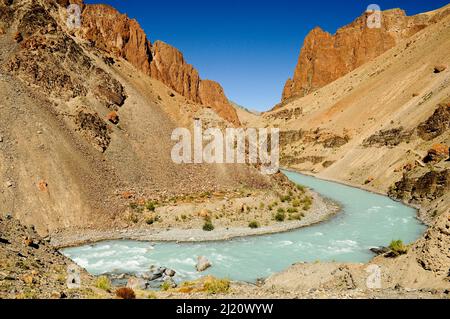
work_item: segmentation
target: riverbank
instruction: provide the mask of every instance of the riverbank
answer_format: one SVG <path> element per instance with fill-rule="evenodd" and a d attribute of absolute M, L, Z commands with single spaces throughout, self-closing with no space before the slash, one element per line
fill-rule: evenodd
<path fill-rule="evenodd" d="M 59 249 L 63 248 L 72 247 L 112 240 L 131 240 L 153 242 L 172 242 L 185 243 L 206 242 L 225 241 L 237 238 L 256 236 L 261 236 L 292 231 L 327 221 L 337 215 L 341 210 L 339 204 L 329 199 L 324 198 L 318 194 L 310 192 L 313 202 L 311 209 L 308 212 L 301 220 L 281 222 L 274 224 L 254 229 L 247 227 L 237 227 L 217 228 L 212 231 L 205 231 L 201 229 L 185 229 L 175 228 L 171 229 L 155 228 L 150 229 L 142 228 L 134 228 L 110 230 L 101 230 L 79 229 L 74 232 L 69 231 L 65 232 L 58 232 L 51 236 L 51 245 Z"/>

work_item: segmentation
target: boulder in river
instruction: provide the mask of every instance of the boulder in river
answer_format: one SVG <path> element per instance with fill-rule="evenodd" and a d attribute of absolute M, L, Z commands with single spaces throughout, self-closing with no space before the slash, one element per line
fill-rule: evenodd
<path fill-rule="evenodd" d="M 374 247 L 376 248 L 372 248 L 369 250 L 377 255 L 382 255 L 387 253 L 391 250 L 389 248 L 385 247 Z"/>
<path fill-rule="evenodd" d="M 176 271 L 171 269 L 166 269 L 164 273 L 165 275 L 170 277 L 174 277 L 176 273 Z"/>
<path fill-rule="evenodd" d="M 196 268 L 198 272 L 202 272 L 211 267 L 212 265 L 209 260 L 205 257 L 203 256 L 199 256 L 197 260 L 197 263 Z"/>

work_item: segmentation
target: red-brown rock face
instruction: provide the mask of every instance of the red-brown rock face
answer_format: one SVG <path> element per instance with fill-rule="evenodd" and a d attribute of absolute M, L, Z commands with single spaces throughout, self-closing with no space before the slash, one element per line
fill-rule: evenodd
<path fill-rule="evenodd" d="M 200 82 L 199 92 L 199 96 L 202 104 L 209 106 L 220 116 L 233 124 L 238 125 L 239 121 L 236 111 L 232 106 L 231 108 L 228 100 L 225 96 L 223 89 L 220 84 L 214 81 L 208 80 L 204 80 Z"/>
<path fill-rule="evenodd" d="M 175 48 L 161 41 L 157 41 L 152 45 L 137 21 L 130 19 L 113 8 L 107 5 L 85 5 L 82 15 L 82 29 L 80 33 L 81 37 L 92 42 L 96 47 L 128 61 L 139 70 L 160 81 L 178 93 L 190 100 L 205 106 L 209 106 L 225 119 L 234 124 L 238 125 L 239 121 L 235 110 L 228 101 L 221 86 L 217 83 L 210 81 L 202 81 L 196 69 L 186 62 L 181 52 Z"/>
<path fill-rule="evenodd" d="M 293 79 L 288 79 L 285 86 L 282 97 L 283 101 L 293 97 L 306 95 L 330 83 L 352 71 L 365 63 L 370 61 L 393 47 L 400 41 L 413 35 L 435 21 L 436 16 L 424 14 L 410 17 L 406 16 L 404 10 L 395 9 L 382 12 L 382 21 L 381 28 L 367 28 L 368 13 L 364 14 L 352 23 L 338 30 L 334 36 L 318 27 L 312 30 L 305 39 L 294 75 Z"/>
<path fill-rule="evenodd" d="M 137 68 L 147 74 L 150 74 L 150 64 L 152 60 L 151 53 L 151 45 L 139 24 L 134 20 L 129 19 L 126 15 L 122 15 L 118 11 L 111 7 L 106 5 L 86 5 L 82 15 L 82 36 L 86 39 L 90 41 L 98 48 L 114 54 L 127 60 Z"/>
<path fill-rule="evenodd" d="M 200 77 L 196 69 L 194 69 L 192 65 L 186 63 L 181 52 L 175 48 L 161 41 L 156 41 L 152 47 L 153 61 L 151 65 L 150 74 L 152 77 L 159 80 L 183 96 L 195 102 L 200 103 L 199 93 Z"/>

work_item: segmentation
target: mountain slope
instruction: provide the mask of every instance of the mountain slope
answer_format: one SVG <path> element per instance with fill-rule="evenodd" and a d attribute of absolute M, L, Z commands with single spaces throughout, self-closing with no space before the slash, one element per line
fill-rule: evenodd
<path fill-rule="evenodd" d="M 0 34 L 0 90 L 5 97 L 0 103 L 1 114 L 0 121 L 0 210 L 11 214 L 25 224 L 35 225 L 38 232 L 44 235 L 62 229 L 85 227 L 128 227 L 134 224 L 134 219 L 128 220 L 131 204 L 153 200 L 167 200 L 174 196 L 193 195 L 219 191 L 228 192 L 244 187 L 261 189 L 270 188 L 270 178 L 261 175 L 258 169 L 242 165 L 175 165 L 171 159 L 171 132 L 178 127 L 191 127 L 194 118 L 228 124 L 213 111 L 176 92 L 159 81 L 136 69 L 128 46 L 122 47 L 128 60 L 112 55 L 101 46 L 74 35 L 66 26 L 66 8 L 48 0 L 22 0 L 5 4 L 0 2 L 2 36 Z"/>

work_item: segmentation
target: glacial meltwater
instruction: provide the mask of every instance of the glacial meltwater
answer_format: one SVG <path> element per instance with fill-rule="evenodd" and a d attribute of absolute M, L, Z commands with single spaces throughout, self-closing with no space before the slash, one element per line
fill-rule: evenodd
<path fill-rule="evenodd" d="M 369 249 L 373 247 L 386 246 L 394 239 L 400 239 L 407 243 L 415 242 L 425 230 L 425 226 L 416 219 L 416 210 L 382 196 L 340 184 L 322 180 L 292 172 L 284 172 L 292 181 L 306 186 L 326 197 L 338 202 L 342 205 L 343 211 L 330 220 L 317 225 L 285 233 L 255 237 L 241 238 L 223 242 L 187 243 L 156 243 L 132 241 L 111 241 L 74 248 L 63 249 L 63 253 L 94 275 L 106 273 L 140 273 L 148 271 L 151 265 L 168 267 L 177 271 L 176 281 L 190 280 L 209 274 L 217 277 L 250 282 L 254 282 L 259 278 L 265 278 L 276 272 L 284 270 L 294 263 L 301 262 L 329 261 L 348 262 L 367 262 L 374 256 Z M 197 256 L 206 256 L 214 266 L 199 275 L 195 269 Z"/>

